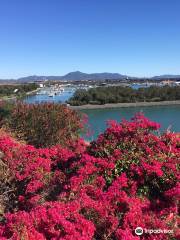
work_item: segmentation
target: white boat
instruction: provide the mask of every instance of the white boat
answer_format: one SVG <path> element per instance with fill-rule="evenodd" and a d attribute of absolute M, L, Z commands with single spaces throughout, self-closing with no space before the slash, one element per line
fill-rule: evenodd
<path fill-rule="evenodd" d="M 46 95 L 47 93 L 48 92 L 44 90 L 40 92 L 42 93 L 40 94 Z"/>
<path fill-rule="evenodd" d="M 50 92 L 48 96 L 50 97 L 54 97 L 55 95 L 55 93 L 53 91 L 51 94 Z"/>
<path fill-rule="evenodd" d="M 64 92 L 64 88 L 59 88 L 59 92 L 62 92 L 60 93 Z"/>
<path fill-rule="evenodd" d="M 55 95 L 60 95 L 61 93 L 61 91 L 57 91 L 56 90 Z"/>

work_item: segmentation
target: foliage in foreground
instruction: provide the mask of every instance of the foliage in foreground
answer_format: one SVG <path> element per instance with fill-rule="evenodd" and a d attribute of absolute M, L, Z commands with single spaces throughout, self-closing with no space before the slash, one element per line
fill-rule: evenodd
<path fill-rule="evenodd" d="M 83 124 L 81 120 L 81 116 L 75 111 L 68 108 L 64 105 L 51 103 L 35 104 L 25 104 L 20 102 L 13 105 L 9 111 L 9 107 L 1 107 L 0 110 L 2 121 L 2 123 L 4 118 L 4 124 L 17 138 L 25 141 L 29 144 L 31 144 L 37 147 L 44 147 L 51 146 L 57 144 L 67 144 L 68 140 L 77 139 L 79 132 L 83 129 Z"/>
<path fill-rule="evenodd" d="M 1 222 L 0 227 L 0 240 L 10 239 L 17 240 L 50 240 L 135 240 L 146 239 L 151 240 L 158 239 L 163 240 L 178 239 L 178 205 L 179 181 L 178 162 L 180 158 L 180 139 L 178 134 L 167 132 L 161 135 L 154 134 L 153 131 L 158 129 L 159 125 L 147 119 L 141 115 L 136 115 L 134 119 L 130 122 L 124 120 L 120 124 L 111 120 L 107 129 L 97 140 L 88 145 L 81 139 L 75 141 L 65 148 L 59 145 L 50 148 L 38 149 L 32 146 L 20 144 L 5 134 L 1 133 L 0 141 L 1 161 L 1 179 L 0 184 L 4 186 L 0 193 Z M 140 237 L 135 235 L 134 230 L 138 226 L 148 229 L 168 229 L 173 230 L 173 234 L 144 234 Z"/>

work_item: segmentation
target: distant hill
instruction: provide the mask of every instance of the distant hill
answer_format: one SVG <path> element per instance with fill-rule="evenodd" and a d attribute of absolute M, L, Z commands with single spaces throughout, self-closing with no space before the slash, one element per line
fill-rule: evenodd
<path fill-rule="evenodd" d="M 157 80 L 166 79 L 173 79 L 180 78 L 180 75 L 170 75 L 166 74 L 168 75 L 165 75 L 155 76 L 151 78 Z"/>
<path fill-rule="evenodd" d="M 100 73 L 95 73 L 89 74 L 78 71 L 74 71 L 76 72 L 71 72 L 61 77 L 62 80 L 72 80 L 70 81 L 77 80 L 97 80 L 114 79 L 123 79 L 128 77 L 126 75 L 122 75 L 118 73 L 106 73 L 108 72 Z"/>
<path fill-rule="evenodd" d="M 46 80 L 54 80 L 59 81 L 57 80 L 66 81 L 74 81 L 91 80 L 97 80 L 114 79 L 121 79 L 128 78 L 126 77 L 128 76 L 117 73 L 106 73 L 108 72 L 102 73 L 95 73 L 89 74 L 78 71 L 74 71 L 76 72 L 71 72 L 63 76 L 40 76 L 34 75 L 20 78 L 16 79 L 19 82 L 28 82 Z"/>
<path fill-rule="evenodd" d="M 97 80 L 101 81 L 108 79 L 118 80 L 129 79 L 138 79 L 140 80 L 141 78 L 126 76 L 128 75 L 124 75 L 117 73 L 110 73 L 106 72 L 102 73 L 90 73 L 92 74 L 85 73 L 78 71 L 74 71 L 76 72 L 71 72 L 63 76 L 39 76 L 35 75 L 24 77 L 21 78 L 8 80 L 9 79 L 0 79 L 1 82 L 0 83 L 5 82 L 15 82 L 22 83 L 38 81 L 44 80 L 67 81 L 73 81 L 92 80 Z M 161 75 L 159 76 L 155 76 L 148 79 L 155 80 L 172 79 L 176 79 L 176 78 L 180 79 L 180 75 Z"/>
<path fill-rule="evenodd" d="M 61 80 L 62 76 L 41 76 L 34 75 L 25 77 L 21 78 L 16 79 L 20 82 L 30 82 L 34 81 L 49 80 Z"/>

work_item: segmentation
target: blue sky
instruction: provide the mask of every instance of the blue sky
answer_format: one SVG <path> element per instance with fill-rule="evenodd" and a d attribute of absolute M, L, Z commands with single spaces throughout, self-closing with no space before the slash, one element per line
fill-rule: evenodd
<path fill-rule="evenodd" d="M 180 74 L 180 0 L 0 0 L 0 78 L 16 78 L 28 75 L 62 75 L 68 72 L 78 70 L 89 73 L 94 72 L 117 72 L 134 76 L 150 76 L 162 74 Z"/>

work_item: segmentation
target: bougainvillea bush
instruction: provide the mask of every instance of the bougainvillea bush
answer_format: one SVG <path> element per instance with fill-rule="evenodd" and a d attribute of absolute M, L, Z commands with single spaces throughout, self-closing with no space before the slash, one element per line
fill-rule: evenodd
<path fill-rule="evenodd" d="M 26 141 L 29 144 L 31 144 L 37 147 L 48 147 L 56 144 L 60 144 L 67 145 L 68 140 L 77 139 L 81 130 L 83 132 L 83 125 L 81 119 L 85 119 L 85 116 L 82 117 L 80 114 L 64 105 L 55 103 L 27 104 L 20 102 L 14 103 L 14 105 L 10 113 L 9 112 L 9 117 L 4 120 L 5 125 L 18 139 Z M 3 108 L 0 105 L 0 113 L 8 110 L 6 106 Z"/>
<path fill-rule="evenodd" d="M 77 139 L 66 148 L 59 145 L 43 149 L 19 143 L 6 134 L 2 132 L 0 139 L 0 150 L 1 168 L 0 175 L 1 179 L 0 183 L 2 187 L 0 191 L 0 239 L 25 240 L 131 240 L 149 239 L 174 240 L 180 237 L 178 230 L 178 197 L 180 192 L 178 164 L 180 159 L 180 135 L 168 131 L 161 134 L 158 131 L 160 125 L 151 121 L 138 113 L 131 121 L 124 120 L 120 123 L 110 120 L 108 127 L 104 133 L 99 136 L 97 140 L 88 144 L 82 139 Z M 151 233 L 145 232 L 140 236 L 135 233 L 137 226 L 148 230 L 154 229 L 169 230 L 169 233 Z"/>

